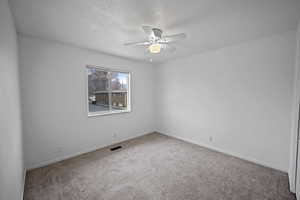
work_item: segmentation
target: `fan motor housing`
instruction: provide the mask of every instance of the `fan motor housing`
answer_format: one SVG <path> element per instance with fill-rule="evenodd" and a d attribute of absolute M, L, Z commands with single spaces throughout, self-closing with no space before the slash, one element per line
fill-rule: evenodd
<path fill-rule="evenodd" d="M 153 33 L 152 37 L 155 41 L 155 39 L 161 39 L 162 35 L 162 30 L 157 28 L 154 28 L 152 29 Z"/>

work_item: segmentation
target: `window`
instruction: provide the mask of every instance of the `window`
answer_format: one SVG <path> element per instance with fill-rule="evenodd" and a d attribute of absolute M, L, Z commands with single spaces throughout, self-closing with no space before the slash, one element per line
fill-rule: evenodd
<path fill-rule="evenodd" d="M 88 86 L 88 115 L 91 116 L 119 113 L 126 112 L 130 112 L 130 72 L 117 71 L 98 67 L 91 66 L 87 66 Z"/>

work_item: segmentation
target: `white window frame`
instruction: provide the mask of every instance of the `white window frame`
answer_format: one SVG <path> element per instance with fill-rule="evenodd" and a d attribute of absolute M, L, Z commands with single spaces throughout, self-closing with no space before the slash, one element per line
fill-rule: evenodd
<path fill-rule="evenodd" d="M 127 113 L 131 112 L 131 73 L 130 71 L 114 69 L 112 68 L 107 68 L 94 65 L 86 65 L 85 69 L 86 85 L 86 99 L 87 111 L 88 117 L 93 117 L 97 116 L 110 115 L 114 114 Z M 128 73 L 128 81 L 127 100 L 127 109 L 125 110 L 112 110 L 111 99 L 112 91 L 111 87 L 108 88 L 110 88 L 108 93 L 109 95 L 109 104 L 110 110 L 108 111 L 93 112 L 89 112 L 89 101 L 88 74 L 88 69 L 90 68 L 94 68 L 98 69 L 102 71 L 111 72 Z M 111 84 L 111 80 L 109 80 L 109 85 Z"/>

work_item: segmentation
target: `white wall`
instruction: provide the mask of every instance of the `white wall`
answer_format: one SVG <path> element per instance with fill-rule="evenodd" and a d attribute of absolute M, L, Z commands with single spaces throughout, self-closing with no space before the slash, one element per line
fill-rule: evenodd
<path fill-rule="evenodd" d="M 118 141 L 134 137 L 154 131 L 153 92 L 154 88 L 153 83 L 154 70 L 152 65 L 136 62 L 95 52 L 49 41 L 19 35 L 21 83 L 22 108 L 24 120 L 25 161 L 28 168 L 33 168 L 108 145 Z M 86 107 L 86 81 L 85 66 L 91 64 L 107 67 L 132 71 L 132 113 L 127 113 L 103 116 L 88 118 Z M 115 132 L 118 138 L 114 142 L 113 135 Z"/>
<path fill-rule="evenodd" d="M 297 169 L 294 171 L 294 175 L 297 171 L 297 176 L 296 174 L 297 179 L 295 184 L 296 186 L 295 188 L 297 199 L 300 199 L 300 175 L 299 177 L 300 171 L 300 167 L 299 163 L 300 159 L 300 154 L 299 137 L 298 139 L 300 133 L 296 132 L 294 132 L 294 137 L 292 143 L 296 148 L 294 148 L 294 152 L 297 157 L 296 161 L 298 161 L 297 165 Z M 297 79 L 296 84 L 297 84 L 295 88 L 297 90 L 296 93 L 296 99 L 298 104 L 296 107 L 298 108 L 300 101 L 300 21 L 298 22 L 297 41 L 297 46 L 296 63 Z M 293 167 L 295 167 L 295 163 L 292 164 L 294 164 Z M 297 123 L 299 119 L 297 118 Z M 295 152 L 297 152 L 298 151 L 297 155 Z M 297 129 L 296 129 L 297 131 L 299 130 Z M 298 129 L 298 126 L 297 127 Z M 294 177 L 295 179 L 295 176 Z"/>
<path fill-rule="evenodd" d="M 16 35 L 14 24 L 7 0 L 0 0 L 0 87 L 0 162 L 0 200 L 22 200 L 24 175 L 23 162 L 22 136 L 21 127 L 19 92 L 18 69 L 18 53 Z"/>
<path fill-rule="evenodd" d="M 295 180 L 296 168 L 297 157 L 296 159 L 297 153 L 298 129 L 299 113 L 300 93 L 300 20 L 298 24 L 297 37 L 297 46 L 295 59 L 294 88 L 293 99 L 292 122 L 292 133 L 291 137 L 290 158 L 289 176 L 290 186 L 290 190 L 294 192 L 296 191 L 296 184 Z M 300 178 L 298 181 L 299 181 L 300 184 Z"/>
<path fill-rule="evenodd" d="M 157 103 L 159 114 L 157 118 L 157 131 L 188 140 L 224 152 L 274 168 L 287 172 L 289 165 L 289 149 L 290 145 L 292 96 L 295 48 L 295 30 L 283 34 L 244 43 L 201 54 L 195 55 L 185 58 L 172 61 L 157 68 L 158 82 Z"/>

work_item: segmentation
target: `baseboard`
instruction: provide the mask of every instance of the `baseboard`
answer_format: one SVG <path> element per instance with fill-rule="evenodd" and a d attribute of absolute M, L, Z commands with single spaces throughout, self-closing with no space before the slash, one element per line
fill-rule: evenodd
<path fill-rule="evenodd" d="M 23 183 L 22 188 L 23 188 L 21 196 L 21 200 L 25 199 L 24 198 L 25 185 L 26 179 L 26 174 L 27 170 L 25 167 L 23 170 L 23 181 L 22 185 Z"/>
<path fill-rule="evenodd" d="M 258 160 L 253 158 L 247 157 L 238 153 L 222 149 L 216 147 L 211 145 L 196 141 L 183 137 L 177 135 L 169 134 L 158 132 L 158 133 L 172 137 L 176 138 L 177 139 L 185 141 L 189 143 L 195 144 L 209 149 L 215 151 L 232 156 L 233 156 L 240 159 L 257 164 L 262 166 L 280 171 L 284 173 L 288 173 L 285 170 L 281 169 L 271 166 L 267 163 L 263 161 Z"/>
<path fill-rule="evenodd" d="M 59 162 L 65 160 L 81 155 L 87 153 L 95 151 L 100 149 L 105 148 L 114 144 L 120 143 L 123 142 L 149 134 L 154 133 L 152 132 L 149 132 L 138 135 L 137 135 L 130 137 L 124 138 L 113 143 L 102 145 L 96 145 L 88 149 L 71 154 L 62 156 L 49 160 L 43 161 L 39 163 L 31 165 L 32 166 L 27 166 L 27 170 L 31 170 L 42 167 Z"/>
<path fill-rule="evenodd" d="M 295 193 L 296 193 L 296 188 L 294 178 L 292 177 L 293 175 L 289 173 L 291 172 L 288 173 L 289 181 L 289 186 L 290 192 Z"/>
<path fill-rule="evenodd" d="M 65 155 L 49 160 L 44 161 L 34 164 L 31 165 L 26 168 L 29 170 L 31 170 L 46 166 L 52 164 L 65 160 L 81 155 L 90 152 L 95 151 L 99 149 L 103 148 L 110 145 L 106 145 L 100 146 L 97 145 L 88 149 L 71 154 Z"/>

